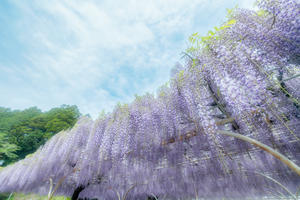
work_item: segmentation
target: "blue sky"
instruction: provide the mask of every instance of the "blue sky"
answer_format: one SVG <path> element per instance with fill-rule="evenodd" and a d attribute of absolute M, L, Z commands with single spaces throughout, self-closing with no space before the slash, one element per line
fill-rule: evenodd
<path fill-rule="evenodd" d="M 51 1 L 39 0 L 2 0 L 0 6 L 0 106 L 15 109 L 24 109 L 35 105 L 45 111 L 63 104 L 77 105 L 83 114 L 90 113 L 95 119 L 102 110 L 111 111 L 118 102 L 125 103 L 131 102 L 136 94 L 141 95 L 147 92 L 155 93 L 157 88 L 169 80 L 170 76 L 170 69 L 178 62 L 182 62 L 180 53 L 187 47 L 187 39 L 193 32 L 198 32 L 202 35 L 206 35 L 207 31 L 220 24 L 225 20 L 226 8 L 232 8 L 238 3 L 240 7 L 252 8 L 255 0 L 113 0 L 80 0 L 55 0 Z"/>

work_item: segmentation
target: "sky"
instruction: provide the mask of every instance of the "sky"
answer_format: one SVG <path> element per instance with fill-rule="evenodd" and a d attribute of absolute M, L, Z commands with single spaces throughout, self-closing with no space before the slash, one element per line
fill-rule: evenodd
<path fill-rule="evenodd" d="M 148 92 L 155 94 L 158 88 L 170 79 L 170 71 L 177 62 L 182 63 L 181 54 L 187 47 L 188 36 L 196 32 L 203 36 L 215 26 L 221 25 L 226 18 L 226 8 L 232 8 L 237 4 L 241 7 L 250 9 L 254 7 L 254 0 L 112 0 L 54 0 L 50 1 L 42 0 L 2 0 L 0 4 L 0 107 L 8 107 L 12 109 L 23 109 L 35 106 L 45 111 L 63 104 L 72 105 L 77 105 L 82 114 L 90 114 L 95 120 L 101 111 L 110 112 L 117 103 L 129 103 L 134 100 L 136 94 L 142 95 Z"/>

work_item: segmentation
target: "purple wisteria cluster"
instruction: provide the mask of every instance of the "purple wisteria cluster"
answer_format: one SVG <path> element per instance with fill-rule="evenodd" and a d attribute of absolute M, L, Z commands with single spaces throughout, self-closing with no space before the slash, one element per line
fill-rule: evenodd
<path fill-rule="evenodd" d="M 300 177 L 277 159 L 252 145 L 240 140 L 221 135 L 217 131 L 226 130 L 253 138 L 280 152 L 299 165 L 300 161 L 300 88 L 300 2 L 296 0 L 262 0 L 257 2 L 260 10 L 254 11 L 236 8 L 230 15 L 230 26 L 226 25 L 213 34 L 217 36 L 202 40 L 201 47 L 188 53 L 185 67 L 178 65 L 172 72 L 172 77 L 169 84 L 159 88 L 156 96 L 149 94 L 139 96 L 130 104 L 118 105 L 112 113 L 101 116 L 95 122 L 85 116 L 70 130 L 58 133 L 34 154 L 0 171 L 0 192 L 31 192 L 47 194 L 53 181 L 53 187 L 58 186 L 56 193 L 71 196 L 77 192 L 80 197 L 107 199 L 139 199 L 156 198 L 160 199 L 225 198 L 249 198 L 288 194 L 280 186 L 261 174 L 271 177 L 287 187 L 291 191 L 295 193 L 300 184 Z"/>

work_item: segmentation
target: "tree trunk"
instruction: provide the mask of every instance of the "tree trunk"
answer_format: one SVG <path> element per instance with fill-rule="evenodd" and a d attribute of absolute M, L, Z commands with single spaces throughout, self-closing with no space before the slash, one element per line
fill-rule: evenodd
<path fill-rule="evenodd" d="M 81 185 L 75 189 L 72 195 L 71 200 L 77 200 L 79 196 L 80 192 L 82 192 L 85 188 L 86 187 Z"/>

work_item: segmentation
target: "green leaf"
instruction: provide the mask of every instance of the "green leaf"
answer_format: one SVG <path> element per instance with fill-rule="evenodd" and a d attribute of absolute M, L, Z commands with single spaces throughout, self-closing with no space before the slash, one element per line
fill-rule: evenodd
<path fill-rule="evenodd" d="M 216 34 L 212 31 L 210 31 L 207 33 L 211 36 L 215 35 Z"/>
<path fill-rule="evenodd" d="M 260 10 L 257 11 L 257 15 L 261 17 L 264 17 L 270 14 L 268 11 L 260 9 Z"/>
<path fill-rule="evenodd" d="M 232 14 L 233 10 L 234 9 L 225 9 L 227 10 L 227 14 L 230 15 Z"/>
<path fill-rule="evenodd" d="M 226 24 L 228 25 L 232 25 L 236 23 L 236 20 L 234 19 L 229 20 Z"/>
<path fill-rule="evenodd" d="M 198 36 L 198 32 L 196 32 L 192 34 L 192 37 L 197 37 Z"/>

